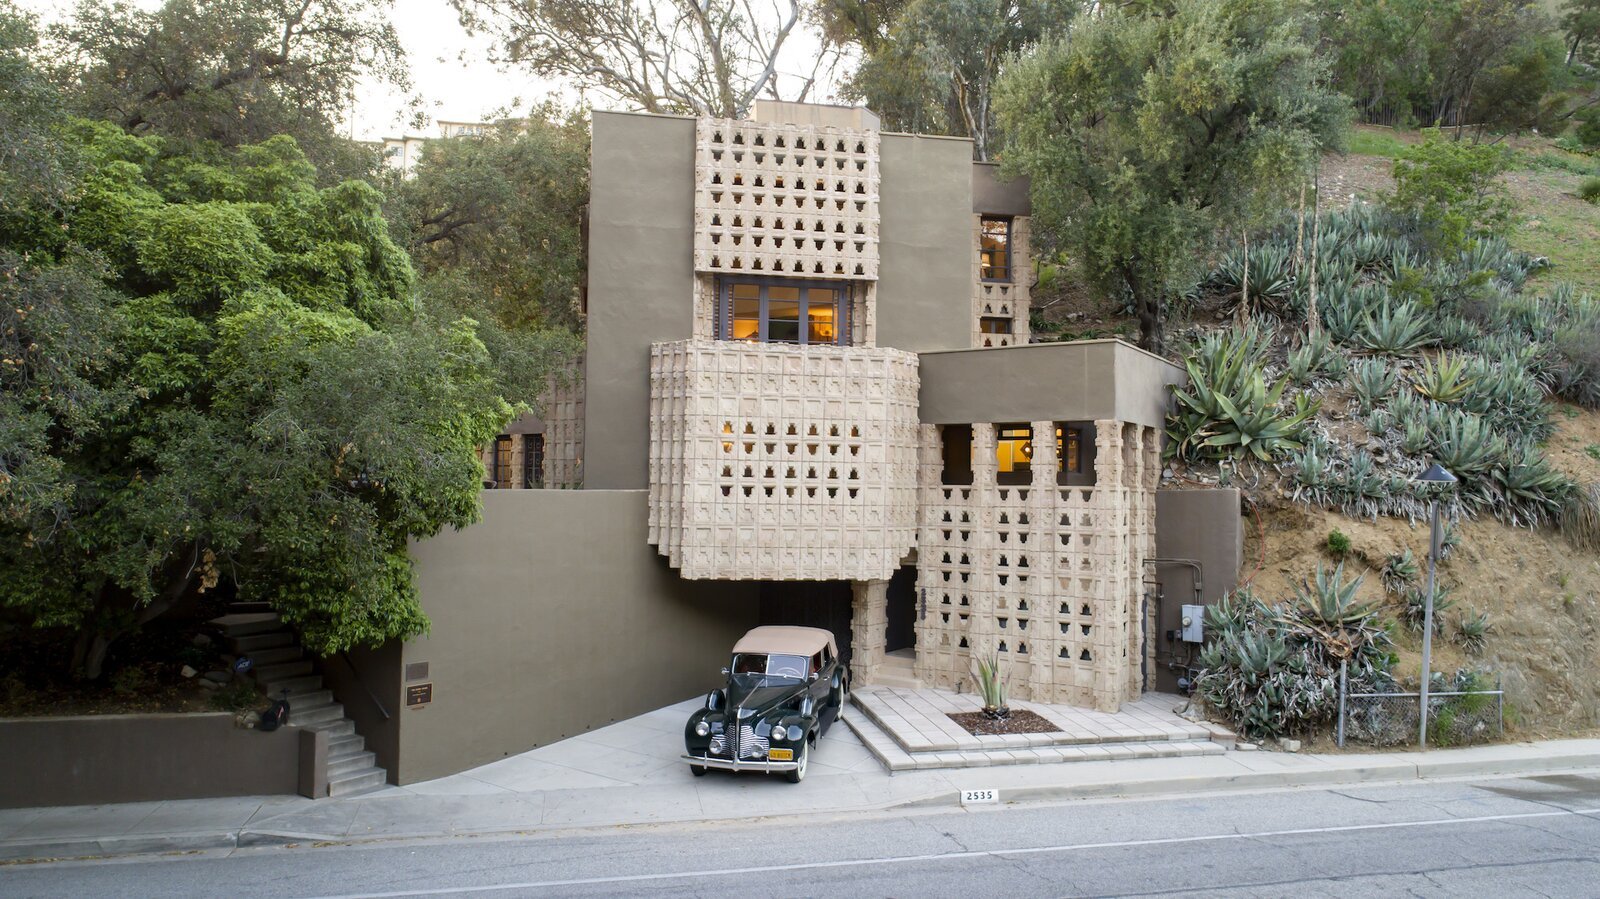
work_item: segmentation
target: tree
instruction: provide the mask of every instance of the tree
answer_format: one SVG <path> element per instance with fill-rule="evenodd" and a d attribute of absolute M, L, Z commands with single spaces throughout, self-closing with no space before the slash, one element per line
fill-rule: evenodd
<path fill-rule="evenodd" d="M 1568 0 L 1562 9 L 1560 24 L 1566 36 L 1566 50 L 1565 64 L 1570 68 L 1583 53 L 1593 53 L 1600 40 L 1600 0 Z"/>
<path fill-rule="evenodd" d="M 871 6 L 838 2 L 823 7 L 824 14 L 837 17 L 828 29 L 831 34 L 847 34 L 865 55 L 846 86 L 846 93 L 876 110 L 890 129 L 957 135 L 973 139 L 976 159 L 988 160 L 996 146 L 993 92 L 1002 65 L 1009 56 L 1028 50 L 1046 35 L 1065 27 L 1079 5 L 1075 0 L 908 0 L 883 27 L 875 15 L 860 15 Z"/>
<path fill-rule="evenodd" d="M 754 0 L 450 0 L 469 29 L 494 35 L 505 58 L 545 77 L 564 78 L 654 113 L 684 113 L 735 118 L 743 115 L 763 91 L 776 97 L 778 76 L 798 74 L 781 68 L 790 36 L 801 20 L 799 0 L 771 0 L 770 5 Z M 819 55 L 795 98 L 803 100 L 816 80 Z"/>
<path fill-rule="evenodd" d="M 1473 239 L 1503 232 L 1516 211 L 1509 192 L 1498 179 L 1510 166 L 1511 152 L 1503 146 L 1448 139 L 1436 129 L 1429 129 L 1421 144 L 1412 145 L 1400 153 L 1393 166 L 1396 189 L 1383 199 L 1386 206 L 1398 214 L 1410 218 L 1432 246 L 1442 254 L 1453 254 L 1465 250 Z"/>
<path fill-rule="evenodd" d="M 475 318 L 487 318 L 505 328 L 575 327 L 583 272 L 582 212 L 588 198 L 588 133 L 584 121 L 544 107 L 525 119 L 507 121 L 480 137 L 460 137 L 431 141 L 412 178 L 395 186 L 388 211 L 397 237 L 405 244 L 431 291 L 459 297 L 458 305 L 470 303 Z"/>
<path fill-rule="evenodd" d="M 496 384 L 496 366 L 469 319 L 443 318 L 415 306 L 413 268 L 388 235 L 375 188 L 358 181 L 318 189 L 315 170 L 286 135 L 231 151 L 183 153 L 109 123 L 44 119 L 13 106 L 9 92 L 0 102 L 7 116 L 56 137 L 62 157 L 82 161 L 65 203 L 33 199 L 16 219 L 44 219 L 53 227 L 8 229 L 0 254 L 0 288 L 7 310 L 0 332 L 0 602 L 42 626 L 75 628 L 74 668 L 98 677 L 115 641 L 183 601 L 228 583 L 246 598 L 270 601 L 319 653 L 416 634 L 427 626 L 413 583 L 406 543 L 476 519 L 482 470 L 474 448 L 497 433 L 514 411 Z"/>
<path fill-rule="evenodd" d="M 336 130 L 360 80 L 372 79 L 405 89 L 409 82 L 404 53 L 389 18 L 392 0 L 166 0 L 154 10 L 123 0 L 81 0 L 70 16 L 50 31 L 50 55 L 58 61 L 52 69 L 73 111 L 88 118 L 109 120 L 136 134 L 158 134 L 186 142 L 206 141 L 226 148 L 258 143 L 278 134 L 292 135 L 330 183 L 376 170 L 377 154 L 339 136 Z"/>
<path fill-rule="evenodd" d="M 1141 346 L 1161 351 L 1166 298 L 1181 284 L 1191 283 L 1219 232 L 1235 232 L 1280 211 L 1308 177 L 1323 149 L 1338 145 L 1349 118 L 1348 100 L 1327 87 L 1327 69 L 1316 53 L 1314 23 L 1302 7 L 1287 0 L 1194 0 L 1164 9 L 1156 5 L 1109 7 L 1074 20 L 1065 34 L 1007 68 L 997 92 L 998 115 L 1006 135 L 1005 172 L 1030 175 L 1035 231 L 1046 252 L 1069 249 L 1107 296 L 1130 300 L 1139 319 Z"/>

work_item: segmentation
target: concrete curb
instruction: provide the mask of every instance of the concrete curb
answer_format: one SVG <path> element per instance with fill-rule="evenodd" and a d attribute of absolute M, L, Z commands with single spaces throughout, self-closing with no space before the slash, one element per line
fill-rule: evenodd
<path fill-rule="evenodd" d="M 1315 788 L 1343 785 L 1600 771 L 1600 749 L 1537 754 L 1524 747 L 1501 747 L 1449 751 L 1457 756 L 1434 755 L 1341 764 L 1349 757 L 1308 757 L 1305 761 L 1322 765 L 1226 774 L 1171 775 L 1129 778 L 1126 768 L 1117 779 L 1086 783 L 1059 783 L 998 788 L 1002 803 L 1050 802 L 1175 794 L 1209 794 L 1302 787 Z M 589 831 L 642 824 L 688 824 L 726 820 L 709 816 L 574 825 L 564 824 L 499 826 L 427 832 L 413 830 L 347 835 L 240 827 L 235 830 L 53 839 L 0 841 L 0 865 L 135 855 L 316 844 L 359 845 L 410 840 L 432 840 L 570 831 Z M 957 807 L 960 801 L 956 789 L 947 788 L 920 798 L 790 813 L 794 815 L 833 815 Z M 1060 767 L 1064 773 L 1076 766 L 1029 766 L 1033 772 Z"/>

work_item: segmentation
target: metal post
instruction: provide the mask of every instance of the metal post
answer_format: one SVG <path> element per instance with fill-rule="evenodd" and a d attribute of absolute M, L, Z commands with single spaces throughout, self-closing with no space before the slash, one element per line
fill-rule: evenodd
<path fill-rule="evenodd" d="M 1336 743 L 1341 750 L 1345 744 L 1347 682 L 1347 660 L 1341 660 L 1339 690 L 1339 698 Z"/>
<path fill-rule="evenodd" d="M 1421 680 L 1419 695 L 1419 749 L 1425 751 L 1427 747 L 1427 736 L 1431 654 L 1431 646 L 1436 580 L 1436 565 L 1441 539 L 1438 499 L 1434 499 L 1431 505 L 1431 525 L 1427 590 L 1425 606 Z"/>

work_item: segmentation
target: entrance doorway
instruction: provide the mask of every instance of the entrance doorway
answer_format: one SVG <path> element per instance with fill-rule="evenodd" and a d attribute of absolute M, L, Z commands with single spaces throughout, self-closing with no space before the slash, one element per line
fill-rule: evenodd
<path fill-rule="evenodd" d="M 915 627 L 919 609 L 916 570 L 915 566 L 903 566 L 893 575 L 887 588 L 887 610 L 886 651 L 891 653 L 901 650 L 915 650 Z"/>

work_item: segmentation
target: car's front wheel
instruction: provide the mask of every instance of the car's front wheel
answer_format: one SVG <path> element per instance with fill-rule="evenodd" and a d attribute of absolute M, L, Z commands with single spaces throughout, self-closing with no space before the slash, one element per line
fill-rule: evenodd
<path fill-rule="evenodd" d="M 705 776 L 708 770 L 706 766 L 691 764 L 689 766 L 692 776 L 699 777 Z"/>
<path fill-rule="evenodd" d="M 804 778 L 807 770 L 810 751 L 811 747 L 809 741 L 802 741 L 800 745 L 796 750 L 796 767 L 787 773 L 787 777 L 790 783 L 799 784 Z"/>

